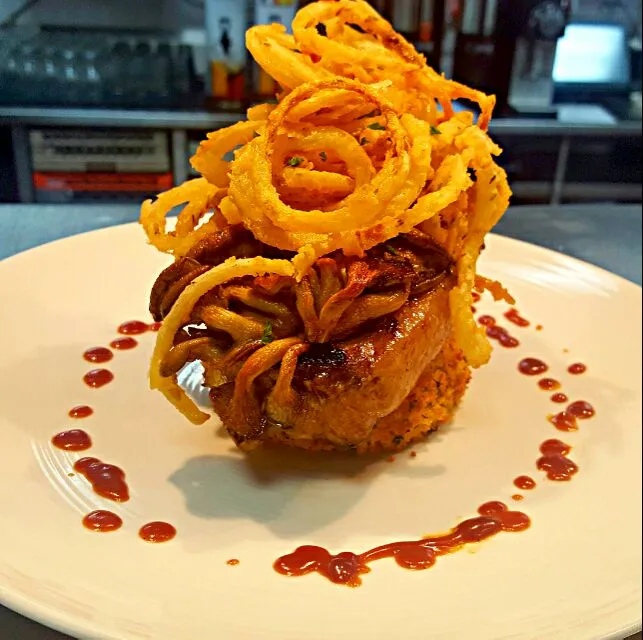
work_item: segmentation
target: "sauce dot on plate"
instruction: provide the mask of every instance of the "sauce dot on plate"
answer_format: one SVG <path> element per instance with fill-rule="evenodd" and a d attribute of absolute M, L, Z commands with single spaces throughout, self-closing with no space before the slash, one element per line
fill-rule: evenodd
<path fill-rule="evenodd" d="M 547 364 L 541 360 L 533 357 L 528 357 L 521 360 L 518 366 L 519 371 L 524 375 L 533 376 L 539 375 L 545 373 L 549 368 Z"/>
<path fill-rule="evenodd" d="M 83 353 L 83 357 L 86 361 L 94 363 L 104 363 L 109 361 L 113 358 L 113 354 L 111 350 L 105 347 L 95 347 L 88 349 Z"/>
<path fill-rule="evenodd" d="M 148 331 L 150 327 L 147 323 L 137 320 L 133 320 L 122 323 L 117 329 L 118 333 L 125 335 L 135 335 L 144 333 Z"/>
<path fill-rule="evenodd" d="M 119 529 L 123 523 L 121 518 L 116 514 L 109 511 L 101 510 L 95 510 L 86 515 L 83 519 L 83 525 L 90 530 L 100 532 L 110 532 Z"/>
<path fill-rule="evenodd" d="M 77 419 L 82 419 L 91 416 L 93 413 L 93 409 L 86 405 L 80 405 L 76 406 L 69 410 L 68 415 L 69 417 Z"/>
<path fill-rule="evenodd" d="M 111 382 L 114 378 L 114 374 L 110 370 L 104 369 L 94 369 L 85 374 L 83 378 L 86 385 L 92 388 L 100 388 Z"/>
<path fill-rule="evenodd" d="M 78 429 L 72 429 L 55 434 L 51 441 L 54 446 L 60 449 L 70 451 L 81 451 L 89 449 L 92 444 L 89 434 L 82 430 Z"/>
<path fill-rule="evenodd" d="M 177 532 L 174 526 L 166 522 L 159 521 L 155 521 L 146 524 L 141 527 L 139 531 L 139 537 L 147 542 L 156 543 L 160 543 L 168 541 L 174 538 Z"/>
<path fill-rule="evenodd" d="M 114 340 L 109 344 L 113 349 L 121 351 L 125 350 L 129 350 L 134 348 L 139 344 L 134 338 L 130 337 L 125 337 L 118 339 Z"/>
<path fill-rule="evenodd" d="M 573 375 L 579 375 L 584 373 L 587 371 L 587 367 L 585 364 L 581 363 L 574 363 L 568 367 L 568 372 Z"/>

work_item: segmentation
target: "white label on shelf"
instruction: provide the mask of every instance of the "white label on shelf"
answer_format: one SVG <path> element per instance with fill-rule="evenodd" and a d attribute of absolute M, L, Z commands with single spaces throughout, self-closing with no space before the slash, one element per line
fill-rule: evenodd
<path fill-rule="evenodd" d="M 242 69 L 245 64 L 247 54 L 245 44 L 245 33 L 247 25 L 247 0 L 207 0 L 205 6 L 205 15 L 207 38 L 210 51 L 210 59 L 223 62 L 228 69 L 235 72 Z"/>

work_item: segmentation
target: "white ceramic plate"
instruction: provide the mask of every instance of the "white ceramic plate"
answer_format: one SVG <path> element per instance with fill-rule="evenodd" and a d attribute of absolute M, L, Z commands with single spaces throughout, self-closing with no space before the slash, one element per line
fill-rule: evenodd
<path fill-rule="evenodd" d="M 0 467 L 0 601 L 48 625 L 80 637 L 131 639 L 269 638 L 274 639 L 484 638 L 579 639 L 621 637 L 640 628 L 641 578 L 641 289 L 614 275 L 538 247 L 491 236 L 481 267 L 486 276 L 501 279 L 517 297 L 519 310 L 534 323 L 527 329 L 511 328 L 522 344 L 517 350 L 497 348 L 491 364 L 477 373 L 454 425 L 393 462 L 292 455 L 265 457 L 251 464 L 219 433 L 214 419 L 201 428 L 188 425 L 158 394 L 147 389 L 146 370 L 154 334 L 143 335 L 140 348 L 118 354 L 110 364 L 115 382 L 97 391 L 86 388 L 80 378 L 89 367 L 80 356 L 85 348 L 110 342 L 120 321 L 146 317 L 148 289 L 167 259 L 145 245 L 142 232 L 133 224 L 65 239 L 0 263 Z M 519 505 L 534 521 L 526 533 L 499 535 L 476 548 L 439 559 L 430 571 L 401 570 L 391 559 L 375 562 L 360 589 L 340 587 L 315 574 L 299 578 L 282 577 L 271 569 L 274 559 L 305 543 L 358 552 L 383 543 L 446 530 L 491 498 L 511 503 L 512 479 L 524 472 L 538 479 L 538 486 Z M 125 468 L 133 497 L 121 507 L 94 495 L 83 478 L 67 476 L 77 456 L 51 448 L 50 436 L 71 425 L 66 410 L 77 403 L 90 403 L 97 411 L 81 425 L 94 437 L 91 454 Z M 517 374 L 516 363 L 527 354 L 545 358 L 571 398 L 592 401 L 598 414 L 576 433 L 560 434 L 544 419 L 553 405 L 532 379 Z M 570 483 L 547 482 L 535 467 L 540 442 L 558 436 L 570 443 L 581 472 Z M 112 509 L 124 517 L 123 529 L 109 534 L 91 533 L 81 526 L 82 515 L 96 508 Z M 175 540 L 155 546 L 137 538 L 138 526 L 149 520 L 169 520 L 179 529 Z M 584 376 L 568 376 L 566 365 L 581 360 L 590 368 Z M 505 309 L 484 298 L 479 309 L 500 316 Z M 239 558 L 239 566 L 227 566 L 229 558 Z"/>

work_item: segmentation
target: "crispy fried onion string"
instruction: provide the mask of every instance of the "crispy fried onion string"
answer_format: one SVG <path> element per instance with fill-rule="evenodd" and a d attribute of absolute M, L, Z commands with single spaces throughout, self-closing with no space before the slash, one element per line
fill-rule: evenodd
<path fill-rule="evenodd" d="M 457 281 L 449 296 L 454 336 L 471 367 L 486 363 L 492 348 L 472 316 L 472 289 L 486 287 L 499 297 L 510 298 L 500 285 L 476 276 L 476 265 L 485 237 L 507 208 L 510 194 L 505 172 L 493 161 L 500 151 L 486 133 L 495 98 L 445 79 L 427 66 L 423 57 L 363 0 L 310 3 L 297 13 L 290 36 L 281 25 L 255 26 L 247 32 L 247 45 L 257 61 L 284 89 L 277 104 L 249 108 L 247 120 L 209 134 L 190 161 L 201 176 L 143 203 L 140 219 L 151 244 L 175 257 L 176 277 L 159 304 L 158 314 L 165 319 L 158 337 L 150 373 L 152 387 L 159 389 L 195 423 L 206 418 L 176 384 L 176 372 L 190 359 L 201 359 L 206 366 L 205 383 L 212 388 L 235 381 L 233 407 L 238 408 L 237 424 L 258 424 L 241 416 L 242 399 L 267 366 L 279 372 L 272 394 L 286 399 L 298 356 L 308 343 L 342 339 L 370 320 L 398 310 L 414 292 L 410 283 L 402 278 L 382 290 L 371 286 L 377 275 L 365 252 L 378 251 L 402 234 L 415 235 L 441 247 L 455 265 Z M 238 228 L 251 237 L 235 248 L 237 257 L 216 265 L 194 257 L 213 236 Z M 470 112 L 455 113 L 452 101 L 466 98 L 481 107 L 477 123 Z M 174 230 L 166 230 L 166 216 L 181 206 Z M 209 334 L 189 333 L 190 323 L 205 325 Z M 266 340 L 266 317 L 275 335 Z M 183 345 L 176 332 L 187 332 L 189 340 Z"/>
<path fill-rule="evenodd" d="M 230 258 L 194 279 L 181 293 L 165 318 L 159 331 L 150 367 L 150 383 L 152 388 L 160 390 L 170 402 L 195 424 L 202 424 L 209 416 L 201 411 L 178 385 L 175 376 L 162 376 L 162 366 L 164 359 L 173 347 L 175 335 L 180 328 L 189 322 L 191 313 L 198 301 L 212 289 L 234 278 L 272 274 L 287 276 L 293 275 L 294 271 L 291 261 L 277 260 L 255 257 L 256 258 L 240 259 Z"/>
<path fill-rule="evenodd" d="M 293 22 L 293 36 L 286 34 L 283 26 L 278 24 L 255 26 L 248 30 L 246 38 L 247 47 L 261 67 L 285 88 L 291 90 L 302 84 L 338 76 L 356 80 L 371 85 L 385 81 L 389 84 L 381 91 L 399 113 L 410 113 L 437 125 L 438 111 L 435 107 L 436 100 L 447 119 L 453 116 L 452 100 L 465 98 L 479 105 L 481 113 L 478 125 L 486 131 L 496 98 L 444 78 L 426 65 L 426 59 L 367 3 L 360 0 L 339 0 L 335 2 L 315 2 L 301 9 Z"/>

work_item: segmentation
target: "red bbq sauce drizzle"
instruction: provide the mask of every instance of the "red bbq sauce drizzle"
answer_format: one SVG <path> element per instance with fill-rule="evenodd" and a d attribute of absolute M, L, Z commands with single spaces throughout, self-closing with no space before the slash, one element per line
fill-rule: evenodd
<path fill-rule="evenodd" d="M 148 325 L 149 332 L 150 331 L 155 332 L 159 331 L 163 323 L 159 322 L 154 322 Z"/>
<path fill-rule="evenodd" d="M 109 383 L 114 379 L 114 375 L 110 370 L 104 369 L 94 369 L 85 374 L 83 377 L 85 384 L 92 388 L 99 388 Z"/>
<path fill-rule="evenodd" d="M 361 575 L 370 571 L 369 563 L 385 558 L 394 558 L 398 565 L 407 569 L 420 570 L 427 569 L 434 565 L 438 557 L 458 550 L 468 544 L 476 543 L 489 538 L 502 531 L 522 531 L 528 528 L 530 524 L 529 516 L 521 512 L 509 510 L 507 506 L 500 502 L 487 502 L 478 509 L 479 516 L 463 521 L 448 533 L 425 538 L 419 540 L 395 542 L 376 547 L 359 555 L 351 552 L 344 552 L 334 555 L 322 547 L 309 545 L 299 547 L 292 553 L 278 558 L 273 566 L 278 573 L 289 576 L 299 576 L 316 572 L 335 583 L 355 587 L 361 584 Z"/>
<path fill-rule="evenodd" d="M 119 529 L 123 524 L 122 520 L 118 515 L 106 510 L 95 510 L 85 516 L 82 521 L 83 525 L 88 529 L 99 532 L 110 532 Z"/>
<path fill-rule="evenodd" d="M 53 436 L 51 442 L 57 448 L 69 451 L 81 451 L 89 449 L 91 447 L 92 443 L 90 436 L 85 431 L 78 429 L 71 429 L 59 433 Z"/>
<path fill-rule="evenodd" d="M 159 521 L 155 521 L 146 524 L 141 527 L 139 531 L 139 537 L 147 542 L 158 543 L 169 541 L 176 536 L 176 530 L 174 526 L 166 522 Z"/>
<path fill-rule="evenodd" d="M 83 357 L 86 361 L 94 363 L 104 363 L 109 361 L 113 358 L 113 354 L 111 350 L 105 347 L 95 347 L 88 349 L 83 353 Z"/>
<path fill-rule="evenodd" d="M 561 385 L 560 382 L 552 378 L 543 378 L 538 382 L 538 386 L 542 389 L 548 391 L 552 391 L 560 389 Z"/>
<path fill-rule="evenodd" d="M 125 335 L 136 335 L 144 333 L 150 328 L 148 324 L 144 322 L 136 320 L 126 322 L 122 323 L 117 329 L 118 333 Z"/>
<path fill-rule="evenodd" d="M 547 473 L 548 479 L 555 481 L 568 481 L 578 472 L 578 466 L 566 456 L 571 450 L 571 446 L 556 439 L 551 439 L 541 443 L 540 450 L 543 455 L 537 460 L 537 468 Z"/>
<path fill-rule="evenodd" d="M 483 315 L 478 318 L 478 323 L 486 327 L 491 327 L 496 325 L 496 321 L 494 317 L 489 315 Z"/>
<path fill-rule="evenodd" d="M 496 325 L 486 326 L 486 334 L 490 339 L 494 339 L 502 346 L 506 348 L 517 348 L 521 343 L 514 337 L 510 335 L 506 328 Z"/>
<path fill-rule="evenodd" d="M 568 367 L 568 372 L 573 375 L 579 375 L 584 373 L 587 371 L 587 367 L 585 364 L 581 363 L 574 363 Z"/>
<path fill-rule="evenodd" d="M 530 476 L 522 475 L 514 479 L 513 484 L 518 488 L 522 490 L 533 490 L 536 486 L 536 482 Z"/>
<path fill-rule="evenodd" d="M 68 416 L 72 418 L 79 419 L 87 418 L 93 414 L 93 409 L 86 405 L 80 405 L 76 406 L 69 410 Z"/>
<path fill-rule="evenodd" d="M 528 357 L 521 360 L 518 366 L 518 371 L 524 375 L 533 376 L 540 375 L 548 371 L 549 368 L 547 364 L 541 360 L 533 357 Z"/>
<path fill-rule="evenodd" d="M 569 398 L 566 394 L 562 393 L 556 393 L 551 396 L 551 401 L 558 404 L 562 404 L 567 402 Z"/>
<path fill-rule="evenodd" d="M 124 502 L 129 500 L 129 488 L 125 480 L 125 472 L 117 466 L 105 463 L 98 459 L 93 457 L 85 457 L 76 461 L 73 468 L 77 472 L 83 475 L 90 483 L 95 493 L 108 499 L 118 502 Z"/>
<path fill-rule="evenodd" d="M 513 308 L 503 314 L 505 318 L 517 326 L 524 328 L 530 326 L 531 322 L 521 316 L 517 309 Z"/>
<path fill-rule="evenodd" d="M 118 339 L 114 340 L 109 344 L 113 349 L 121 351 L 124 350 L 129 350 L 134 348 L 139 344 L 134 338 L 130 337 L 125 337 Z"/>

